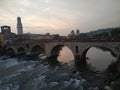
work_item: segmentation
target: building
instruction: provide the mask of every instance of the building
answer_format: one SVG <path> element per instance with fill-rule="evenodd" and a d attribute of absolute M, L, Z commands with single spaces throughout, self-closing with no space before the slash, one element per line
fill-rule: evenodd
<path fill-rule="evenodd" d="M 76 31 L 76 35 L 80 35 L 80 32 L 78 28 Z"/>
<path fill-rule="evenodd" d="M 19 34 L 23 34 L 23 25 L 22 27 L 21 17 L 17 17 L 17 33 Z"/>
<path fill-rule="evenodd" d="M 73 35 L 74 37 L 75 33 L 72 29 L 71 34 L 72 37 Z"/>
<path fill-rule="evenodd" d="M 50 33 L 42 34 L 32 34 L 29 33 L 25 34 L 26 36 L 27 37 L 31 40 L 35 40 L 46 39 L 53 39 L 54 37 L 55 36 L 48 34 Z"/>
<path fill-rule="evenodd" d="M 2 33 L 0 33 L 0 46 L 3 46 L 4 42 L 4 37 Z"/>
<path fill-rule="evenodd" d="M 1 26 L 1 33 L 6 34 L 10 34 L 11 33 L 11 29 L 10 26 L 4 25 L 5 26 Z"/>
<path fill-rule="evenodd" d="M 12 42 L 12 40 L 16 39 L 16 35 L 15 34 L 11 32 L 11 27 L 6 25 L 2 26 L 1 27 L 1 36 L 3 39 L 2 38 L 3 42 L 2 44 L 4 44 L 4 45 Z"/>
<path fill-rule="evenodd" d="M 5 39 L 11 39 L 11 30 L 10 26 L 4 25 L 5 26 L 1 26 L 1 32 L 3 35 Z"/>
<path fill-rule="evenodd" d="M 4 51 L 3 46 L 4 48 L 4 38 L 3 34 L 0 33 L 0 56 L 3 55 Z"/>

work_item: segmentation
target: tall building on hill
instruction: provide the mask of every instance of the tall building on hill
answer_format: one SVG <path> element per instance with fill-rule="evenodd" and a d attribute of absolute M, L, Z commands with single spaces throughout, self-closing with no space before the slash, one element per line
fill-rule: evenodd
<path fill-rule="evenodd" d="M 17 33 L 19 34 L 23 34 L 23 25 L 22 27 L 21 17 L 17 17 Z"/>
<path fill-rule="evenodd" d="M 76 30 L 76 35 L 79 35 L 80 33 L 79 29 Z"/>
<path fill-rule="evenodd" d="M 72 29 L 71 34 L 72 37 L 73 35 L 74 37 L 75 33 Z"/>

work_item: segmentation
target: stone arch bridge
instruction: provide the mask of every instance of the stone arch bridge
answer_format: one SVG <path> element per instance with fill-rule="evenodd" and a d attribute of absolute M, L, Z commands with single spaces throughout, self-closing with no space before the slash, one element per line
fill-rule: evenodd
<path fill-rule="evenodd" d="M 106 51 L 107 50 L 111 51 L 112 54 L 117 57 L 120 57 L 120 40 L 91 40 L 93 39 L 89 40 L 79 40 L 67 39 L 63 39 L 65 40 L 61 39 L 57 40 L 46 39 L 44 40 L 29 40 L 15 41 L 11 43 L 12 44 L 6 46 L 6 53 L 9 55 L 16 54 L 20 55 L 24 54 L 29 55 L 38 55 L 43 53 L 48 56 L 57 55 L 59 54 L 59 52 L 63 46 L 67 46 L 73 53 L 76 59 L 79 55 L 79 58 L 85 59 L 86 52 L 90 49 L 89 48 L 93 47 L 97 47 L 102 49 Z"/>

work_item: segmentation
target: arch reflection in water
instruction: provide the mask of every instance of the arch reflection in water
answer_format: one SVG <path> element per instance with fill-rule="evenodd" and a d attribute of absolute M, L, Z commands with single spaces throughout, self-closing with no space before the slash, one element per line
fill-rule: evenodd
<path fill-rule="evenodd" d="M 62 49 L 59 54 L 58 61 L 65 63 L 68 63 L 74 60 L 74 56 L 72 52 L 68 47 L 64 46 L 63 45 Z"/>
<path fill-rule="evenodd" d="M 87 51 L 86 56 L 87 58 L 88 56 L 87 63 L 89 64 L 95 68 L 95 69 L 100 70 L 101 70 L 101 71 L 106 69 L 110 64 L 111 63 L 116 60 L 115 56 L 114 58 L 110 51 L 103 51 L 102 49 L 94 47 L 92 47 Z"/>
<path fill-rule="evenodd" d="M 57 60 L 60 62 L 65 63 L 67 63 L 74 60 L 74 56 L 70 48 L 66 46 L 62 45 L 57 45 L 54 47 L 53 48 L 51 51 L 51 56 L 57 56 Z"/>

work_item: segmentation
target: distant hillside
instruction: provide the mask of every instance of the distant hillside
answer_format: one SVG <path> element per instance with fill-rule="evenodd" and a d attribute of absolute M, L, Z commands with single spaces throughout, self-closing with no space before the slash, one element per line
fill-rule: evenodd
<path fill-rule="evenodd" d="M 112 30 L 116 30 L 116 29 L 120 30 L 120 27 L 115 27 L 117 28 L 113 28 L 101 29 L 94 31 L 89 32 L 86 34 L 96 35 L 97 34 L 101 34 L 107 32 L 111 32 Z"/>
<path fill-rule="evenodd" d="M 78 39 L 89 39 L 87 38 L 92 39 L 119 39 L 120 37 L 120 27 L 118 27 L 114 28 L 100 29 L 98 30 L 85 33 L 80 33 L 79 35 L 75 35 L 69 37 L 71 38 Z"/>

